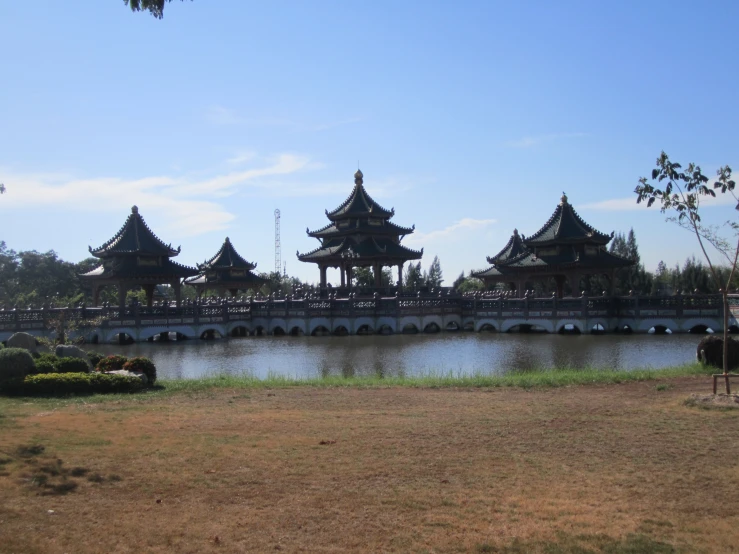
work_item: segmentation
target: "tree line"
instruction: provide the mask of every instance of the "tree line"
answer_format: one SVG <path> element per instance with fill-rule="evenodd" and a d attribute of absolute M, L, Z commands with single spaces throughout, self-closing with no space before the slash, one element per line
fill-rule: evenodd
<path fill-rule="evenodd" d="M 55 251 L 39 252 L 35 250 L 17 252 L 9 248 L 4 241 L 0 241 L 0 306 L 39 307 L 45 305 L 74 305 L 91 302 L 91 290 L 78 278 L 79 274 L 87 272 L 98 266 L 100 261 L 92 256 L 76 263 L 62 260 Z M 628 234 L 616 234 L 611 242 L 609 251 L 635 261 L 634 266 L 617 270 L 613 291 L 616 295 L 628 295 L 630 291 L 636 295 L 669 295 L 679 292 L 717 293 L 718 289 L 707 265 L 693 256 L 670 268 L 661 260 L 654 272 L 647 271 L 641 261 L 633 228 Z M 436 256 L 426 270 L 420 261 L 408 264 L 403 273 L 403 287 L 412 291 L 438 289 L 444 282 L 440 259 Z M 318 284 L 302 281 L 296 277 L 272 272 L 259 274 L 269 281 L 257 290 L 246 291 L 248 295 L 292 294 L 300 290 L 315 290 Z M 450 285 L 455 291 L 463 293 L 484 290 L 482 281 L 471 276 L 471 272 L 462 272 Z M 609 290 L 607 278 L 594 276 L 581 281 L 584 292 L 589 295 L 599 295 Z M 374 288 L 375 279 L 371 269 L 358 267 L 354 269 L 353 287 Z M 550 296 L 557 288 L 552 281 L 531 283 L 536 296 Z M 101 302 L 117 303 L 117 294 L 114 288 L 108 287 L 101 292 Z M 390 269 L 384 268 L 382 276 L 382 287 L 390 287 L 396 284 Z M 128 291 L 127 302 L 135 300 L 145 303 L 145 293 L 139 289 Z M 195 298 L 196 294 L 192 287 L 184 286 L 183 298 Z M 716 270 L 727 279 L 730 272 L 729 267 L 720 267 Z M 567 294 L 580 294 L 570 288 L 565 290 Z M 161 293 L 166 295 L 168 291 L 165 286 Z"/>

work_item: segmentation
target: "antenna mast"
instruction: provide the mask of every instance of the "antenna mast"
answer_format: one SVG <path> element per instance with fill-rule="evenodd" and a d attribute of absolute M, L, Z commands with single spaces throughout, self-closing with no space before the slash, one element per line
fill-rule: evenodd
<path fill-rule="evenodd" d="M 280 228 L 280 221 L 281 215 L 279 209 L 275 209 L 274 213 L 275 219 L 275 271 L 279 276 L 282 270 L 281 255 Z"/>

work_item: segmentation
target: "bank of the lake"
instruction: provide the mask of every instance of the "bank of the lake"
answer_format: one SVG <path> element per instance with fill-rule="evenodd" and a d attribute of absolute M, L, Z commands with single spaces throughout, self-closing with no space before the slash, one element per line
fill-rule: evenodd
<path fill-rule="evenodd" d="M 593 335 L 566 336 L 546 334 L 443 333 L 434 335 L 354 336 L 340 337 L 257 337 L 222 339 L 211 341 L 195 340 L 165 343 L 139 343 L 125 346 L 111 345 L 98 345 L 91 348 L 104 353 L 151 357 L 156 364 L 161 379 L 185 379 L 225 375 L 263 379 L 270 377 L 309 379 L 332 377 L 367 377 L 394 378 L 451 375 L 458 377 L 502 376 L 514 372 L 559 368 L 627 371 L 668 368 L 693 363 L 699 335 Z"/>

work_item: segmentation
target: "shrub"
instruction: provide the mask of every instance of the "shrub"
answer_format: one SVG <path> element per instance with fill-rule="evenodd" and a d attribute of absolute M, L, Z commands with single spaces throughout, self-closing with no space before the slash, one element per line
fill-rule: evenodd
<path fill-rule="evenodd" d="M 134 392 L 142 389 L 144 385 L 140 379 L 136 377 L 120 375 L 113 375 L 98 373 L 51 373 L 47 374 L 31 375 L 23 379 L 15 379 L 4 382 L 0 387 L 0 391 L 6 394 L 24 396 L 62 396 L 75 394 L 118 393 Z"/>
<path fill-rule="evenodd" d="M 20 348 L 4 348 L 0 353 L 0 382 L 5 380 L 14 379 L 21 379 L 35 371 L 35 362 L 27 350 Z"/>
<path fill-rule="evenodd" d="M 90 361 L 93 367 L 96 367 L 100 361 L 104 356 L 101 354 L 93 351 L 89 351 L 87 354 Z"/>
<path fill-rule="evenodd" d="M 89 372 L 89 366 L 87 361 L 83 359 L 70 357 L 66 357 L 62 358 L 59 358 L 55 365 L 57 373 L 85 373 Z"/>
<path fill-rule="evenodd" d="M 35 374 L 41 374 L 54 373 L 57 371 L 54 362 L 45 359 L 36 360 L 34 375 Z"/>
<path fill-rule="evenodd" d="M 128 358 L 124 356 L 118 355 L 110 355 L 99 360 L 99 361 L 96 365 L 95 369 L 102 372 L 109 371 L 118 370 L 122 369 Z"/>
<path fill-rule="evenodd" d="M 144 357 L 135 357 L 130 359 L 123 365 L 123 369 L 134 372 L 142 372 L 147 376 L 149 385 L 153 385 L 156 380 L 156 367 L 151 359 Z"/>

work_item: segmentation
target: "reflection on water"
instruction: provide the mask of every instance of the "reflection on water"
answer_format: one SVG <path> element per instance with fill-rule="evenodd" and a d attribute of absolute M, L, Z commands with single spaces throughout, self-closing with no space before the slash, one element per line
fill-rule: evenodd
<path fill-rule="evenodd" d="M 436 373 L 462 375 L 475 373 L 494 374 L 552 367 L 629 369 L 647 367 L 657 368 L 688 363 L 695 361 L 695 346 L 701 337 L 693 335 L 592 335 L 565 336 L 550 334 L 449 333 L 432 335 L 355 336 L 337 337 L 252 337 L 202 341 L 196 340 L 166 343 L 140 343 L 127 346 L 100 345 L 94 348 L 101 352 L 148 356 L 156 362 L 159 376 L 165 378 L 188 378 L 218 374 L 246 375 L 263 378 L 270 374 L 299 377 L 380 375 L 385 376 L 409 376 Z"/>

